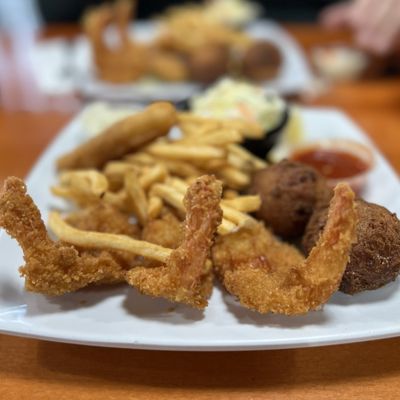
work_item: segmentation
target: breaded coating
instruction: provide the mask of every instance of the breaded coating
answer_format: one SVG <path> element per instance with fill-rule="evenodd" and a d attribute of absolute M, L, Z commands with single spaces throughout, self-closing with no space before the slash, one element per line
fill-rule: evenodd
<path fill-rule="evenodd" d="M 169 212 L 156 219 L 148 222 L 143 229 L 142 234 L 142 240 L 163 246 L 168 248 L 175 249 L 180 245 L 184 238 L 184 228 L 182 224 L 176 216 Z"/>
<path fill-rule="evenodd" d="M 349 294 L 353 294 L 367 290 L 373 290 L 381 287 L 396 279 L 400 272 L 400 222 L 396 215 L 392 213 L 382 206 L 357 199 L 356 204 L 357 221 L 356 234 L 357 239 L 352 247 L 348 264 L 340 285 L 340 291 Z M 326 223 L 327 217 L 327 208 L 322 208 L 315 211 L 310 220 L 303 238 L 303 246 L 308 253 L 317 241 Z"/>
<path fill-rule="evenodd" d="M 0 191 L 0 224 L 11 236 L 17 240 L 23 251 L 24 255 L 25 265 L 20 268 L 21 275 L 25 277 L 25 288 L 29 291 L 50 295 L 60 295 L 78 290 L 90 284 L 102 281 L 119 281 L 126 271 L 110 252 L 103 251 L 95 253 L 85 252 L 79 253 L 78 249 L 64 243 L 52 241 L 49 237 L 39 211 L 32 199 L 26 192 L 26 186 L 20 178 L 12 177 L 6 179 L 3 187 Z"/>
<path fill-rule="evenodd" d="M 66 221 L 73 227 L 83 230 L 126 235 L 135 238 L 139 238 L 141 234 L 139 226 L 130 222 L 128 215 L 121 212 L 113 205 L 103 203 L 99 203 L 71 213 L 66 217 Z M 110 257 L 125 270 L 132 268 L 133 259 L 132 254 L 124 251 L 106 250 L 92 249 L 82 248 L 75 246 L 80 255 L 86 254 L 95 257 Z M 126 281 L 122 273 L 117 276 L 111 276 L 95 283 L 98 284 L 108 284 Z"/>
<path fill-rule="evenodd" d="M 62 169 L 101 168 L 108 161 L 119 158 L 130 152 L 159 137 L 167 134 L 171 128 L 176 122 L 177 117 L 175 108 L 170 103 L 164 102 L 158 102 L 152 104 L 141 112 L 127 117 L 115 123 L 100 134 L 83 143 L 70 152 L 64 155 L 57 160 L 57 168 Z"/>
<path fill-rule="evenodd" d="M 71 213 L 67 216 L 66 221 L 76 228 L 89 231 L 93 231 L 109 233 L 123 234 L 135 238 L 139 238 L 141 233 L 138 225 L 130 222 L 128 215 L 121 212 L 114 205 L 103 203 L 99 203 Z"/>
<path fill-rule="evenodd" d="M 222 219 L 222 211 L 220 207 L 220 203 L 222 192 L 222 184 L 212 176 L 204 176 L 197 179 L 189 188 L 184 199 L 184 204 L 186 209 L 185 230 L 183 242 L 177 249 L 173 251 L 165 265 L 152 268 L 138 267 L 131 270 L 127 273 L 126 278 L 128 283 L 138 288 L 142 293 L 158 297 L 163 297 L 173 301 L 183 303 L 199 309 L 204 309 L 207 305 L 212 289 L 212 281 L 213 277 L 211 263 L 207 262 L 216 231 Z"/>
<path fill-rule="evenodd" d="M 339 184 L 336 188 L 329 210 L 328 222 L 318 242 L 306 260 L 294 246 L 281 242 L 261 224 L 247 231 L 243 230 L 233 234 L 219 237 L 213 249 L 213 261 L 219 276 L 227 290 L 238 298 L 241 304 L 248 308 L 264 313 L 270 312 L 289 315 L 303 314 L 316 309 L 323 305 L 338 288 L 348 260 L 351 246 L 354 239 L 356 218 L 354 206 L 354 195 L 347 184 Z"/>
<path fill-rule="evenodd" d="M 180 220 L 171 212 L 167 212 L 159 218 L 148 222 L 144 227 L 142 231 L 142 240 L 175 250 L 182 242 L 184 238 L 184 227 Z M 142 266 L 151 267 L 155 267 L 163 264 L 159 261 L 147 259 L 143 259 Z"/>

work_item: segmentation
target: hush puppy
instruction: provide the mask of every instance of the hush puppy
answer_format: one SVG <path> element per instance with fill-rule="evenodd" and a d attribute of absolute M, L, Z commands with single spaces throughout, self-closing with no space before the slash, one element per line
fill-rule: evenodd
<path fill-rule="evenodd" d="M 260 194 L 262 201 L 261 209 L 257 212 L 257 217 L 262 220 L 278 235 L 285 238 L 297 237 L 302 235 L 310 217 L 317 203 L 327 204 L 332 196 L 332 190 L 328 188 L 324 178 L 315 170 L 311 167 L 300 163 L 287 160 L 284 160 L 279 163 L 258 171 L 253 176 L 251 185 L 249 190 L 251 194 Z"/>
<path fill-rule="evenodd" d="M 395 214 L 391 213 L 384 207 L 358 199 L 356 203 L 357 222 L 356 231 L 357 241 L 353 244 L 350 255 L 350 260 L 346 268 L 340 287 L 341 291 L 348 294 L 354 294 L 363 291 L 377 289 L 396 279 L 400 271 L 400 222 Z M 306 252 L 309 252 L 316 242 L 325 224 L 327 216 L 327 208 L 320 208 L 313 214 L 307 226 L 303 240 L 303 246 Z"/>

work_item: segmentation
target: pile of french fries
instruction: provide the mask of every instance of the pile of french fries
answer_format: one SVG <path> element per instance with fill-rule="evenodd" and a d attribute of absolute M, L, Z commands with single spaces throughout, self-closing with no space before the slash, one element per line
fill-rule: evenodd
<path fill-rule="evenodd" d="M 257 124 L 243 120 L 220 120 L 202 117 L 187 112 L 178 114 L 176 127 L 180 132 L 180 138 L 160 137 L 143 146 L 133 153 L 128 154 L 118 160 L 108 161 L 102 168 L 78 169 L 62 171 L 59 176 L 59 185 L 52 187 L 52 194 L 70 200 L 82 208 L 101 202 L 112 204 L 121 211 L 133 215 L 142 227 L 162 214 L 164 208 L 173 208 L 175 212 L 183 218 L 185 213 L 183 198 L 188 187 L 197 177 L 207 174 L 213 174 L 222 181 L 224 190 L 221 205 L 223 212 L 223 219 L 217 233 L 224 235 L 235 231 L 239 228 L 255 221 L 249 214 L 259 209 L 261 201 L 259 196 L 240 194 L 249 184 L 253 172 L 266 166 L 266 162 L 250 153 L 239 144 L 246 138 L 260 138 L 263 134 L 262 129 Z"/>

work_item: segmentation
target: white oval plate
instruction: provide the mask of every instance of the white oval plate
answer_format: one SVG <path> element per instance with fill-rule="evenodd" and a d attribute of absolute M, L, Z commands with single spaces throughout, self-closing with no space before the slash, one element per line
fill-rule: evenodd
<path fill-rule="evenodd" d="M 400 332 L 400 322 L 396 316 L 400 307 L 399 280 L 381 289 L 352 296 L 336 293 L 322 310 L 298 317 L 288 317 L 273 315 L 261 315 L 243 308 L 219 286 L 214 289 L 209 306 L 203 313 L 181 306 L 177 306 L 163 300 L 142 296 L 134 289 L 125 285 L 92 288 L 55 298 L 24 292 L 23 280 L 19 278 L 17 269 L 23 262 L 21 250 L 5 233 L 1 231 L 0 244 L 0 332 L 49 340 L 101 346 L 148 349 L 213 351 L 226 350 L 256 350 L 315 346 L 362 341 L 397 336 Z M 39 206 L 46 220 L 49 208 L 61 204 L 50 196 L 48 187 L 55 181 L 54 159 L 60 154 L 75 146 L 85 138 L 78 115 L 63 131 L 45 152 L 33 169 L 27 180 L 29 191 Z M 309 139 L 328 137 L 343 137 L 358 140 L 373 146 L 363 133 L 341 112 L 330 109 L 302 109 L 306 131 L 310 133 Z M 365 196 L 369 200 L 383 205 L 394 212 L 400 213 L 400 186 L 397 176 L 379 152 L 374 149 L 377 160 L 376 166 L 369 178 L 369 183 Z"/>
<path fill-rule="evenodd" d="M 135 101 L 142 102 L 162 99 L 173 101 L 178 101 L 190 97 L 201 90 L 201 85 L 192 82 L 170 83 L 145 79 L 136 83 L 118 84 L 107 83 L 96 78 L 91 60 L 89 47 L 86 38 L 81 38 L 76 43 L 75 48 L 76 56 L 88 63 L 82 68 L 80 77 L 76 80 L 77 88 L 84 96 L 95 99 L 101 99 L 117 101 Z M 248 34 L 252 37 L 272 41 L 282 52 L 283 63 L 279 73 L 276 78 L 264 82 L 260 85 L 267 89 L 272 89 L 282 94 L 294 94 L 309 88 L 312 83 L 313 76 L 303 51 L 292 37 L 278 24 L 269 20 L 262 20 L 251 23 L 247 29 Z M 141 40 L 146 41 L 150 40 L 157 31 L 157 25 L 151 22 L 136 22 L 133 28 L 133 35 Z"/>

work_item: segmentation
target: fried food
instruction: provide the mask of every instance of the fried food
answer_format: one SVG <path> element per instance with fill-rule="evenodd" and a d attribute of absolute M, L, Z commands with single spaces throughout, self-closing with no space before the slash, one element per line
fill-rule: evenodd
<path fill-rule="evenodd" d="M 105 4 L 95 8 L 91 8 L 85 15 L 83 19 L 83 29 L 87 36 L 92 47 L 94 59 L 98 75 L 100 79 L 116 83 L 131 81 L 135 81 L 145 73 L 148 63 L 148 49 L 143 45 L 134 42 L 129 38 L 128 31 L 129 20 L 135 4 L 131 1 L 125 0 L 119 0 L 112 6 Z M 113 23 L 116 25 L 118 37 L 118 45 L 111 48 L 104 40 L 104 32 L 108 26 Z"/>
<path fill-rule="evenodd" d="M 148 72 L 154 75 L 158 78 L 165 81 L 170 82 L 177 82 L 187 80 L 189 77 L 189 72 L 187 64 L 182 57 L 178 55 L 171 52 L 153 50 L 150 54 Z"/>
<path fill-rule="evenodd" d="M 138 288 L 142 293 L 153 296 L 166 298 L 173 301 L 187 304 L 199 309 L 204 309 L 207 305 L 212 289 L 212 271 L 211 264 L 207 262 L 217 229 L 222 219 L 222 211 L 219 206 L 222 192 L 222 184 L 209 175 L 198 178 L 185 195 L 184 204 L 187 211 L 185 222 L 185 232 L 183 241 L 179 247 L 172 252 L 165 265 L 152 268 L 138 267 L 131 270 L 125 275 L 128 283 Z"/>
<path fill-rule="evenodd" d="M 60 169 L 100 168 L 108 161 L 119 158 L 140 147 L 156 138 L 167 134 L 172 126 L 176 123 L 176 112 L 174 107 L 170 103 L 162 102 L 158 102 L 152 104 L 140 113 L 135 114 L 115 123 L 101 134 L 94 137 L 58 159 L 57 166 Z"/>
<path fill-rule="evenodd" d="M 171 212 L 167 212 L 159 218 L 151 221 L 147 223 L 142 232 L 142 240 L 152 243 L 157 244 L 161 246 L 173 249 L 177 248 L 182 242 L 184 238 L 184 228 L 180 220 L 176 217 Z"/>
<path fill-rule="evenodd" d="M 140 229 L 138 225 L 130 222 L 127 214 L 122 213 L 115 207 L 109 204 L 100 203 L 68 214 L 66 221 L 74 227 L 82 230 L 109 233 L 121 234 L 129 236 L 133 238 L 139 238 L 141 234 Z"/>
<path fill-rule="evenodd" d="M 134 214 L 139 221 L 142 227 L 145 225 L 148 218 L 148 205 L 146 195 L 140 183 L 137 173 L 134 171 L 128 171 L 125 175 L 125 186 L 126 192 L 128 196 L 127 200 L 131 210 L 133 210 Z"/>
<path fill-rule="evenodd" d="M 353 294 L 367 290 L 373 290 L 381 287 L 396 279 L 400 272 L 400 222 L 395 214 L 391 213 L 384 207 L 358 199 L 356 203 L 357 224 L 356 229 L 356 241 L 352 247 L 348 264 L 340 285 L 340 290 L 345 293 Z M 303 239 L 303 247 L 308 252 L 312 249 L 326 223 L 327 215 L 327 208 L 320 208 L 314 212 L 307 226 Z"/>
<path fill-rule="evenodd" d="M 80 289 L 90 284 L 102 282 L 111 282 L 120 281 L 123 277 L 127 266 L 125 262 L 121 264 L 117 258 L 107 251 L 102 251 L 95 254 L 88 252 L 80 252 L 74 247 L 64 243 L 52 241 L 49 237 L 39 212 L 32 199 L 26 192 L 26 187 L 22 180 L 14 177 L 6 178 L 3 188 L 0 192 L 0 225 L 14 238 L 18 241 L 24 253 L 25 266 L 20 267 L 20 273 L 25 279 L 25 288 L 29 291 L 50 295 L 60 295 Z"/>
<path fill-rule="evenodd" d="M 106 176 L 96 170 L 77 170 L 73 171 L 67 171 L 61 174 L 59 180 L 60 185 L 50 188 L 53 194 L 70 200 L 82 206 L 89 205 L 100 202 L 103 196 L 109 187 L 108 181 Z"/>
<path fill-rule="evenodd" d="M 252 43 L 246 51 L 243 57 L 242 64 L 242 73 L 249 78 L 256 81 L 262 81 L 275 78 L 281 69 L 282 57 L 280 50 L 273 44 L 267 41 L 259 40 Z"/>
<path fill-rule="evenodd" d="M 303 314 L 311 310 L 317 309 L 325 303 L 338 288 L 348 261 L 351 245 L 354 239 L 356 219 L 354 204 L 354 195 L 348 185 L 340 184 L 335 188 L 335 193 L 330 205 L 327 224 L 317 243 L 311 251 L 307 259 L 295 248 L 278 240 L 260 223 L 248 229 L 243 229 L 233 234 L 218 238 L 212 252 L 212 257 L 216 271 L 227 290 L 239 299 L 240 303 L 246 307 L 262 313 L 270 312 L 289 315 Z"/>
<path fill-rule="evenodd" d="M 165 261 L 170 255 L 172 250 L 160 246 L 131 238 L 125 235 L 120 235 L 116 234 L 91 231 L 85 231 L 75 228 L 67 223 L 58 212 L 50 212 L 48 224 L 53 233 L 61 240 L 79 247 L 90 249 L 103 249 L 110 250 L 125 251 L 134 255 L 145 257 L 159 261 Z"/>
<path fill-rule="evenodd" d="M 324 179 L 312 168 L 303 164 L 291 161 L 285 160 L 279 163 L 255 172 L 252 177 L 252 182 L 250 186 L 249 193 L 261 195 L 262 203 L 260 210 L 257 213 L 257 217 L 264 221 L 276 234 L 284 238 L 300 236 L 303 233 L 307 223 L 314 209 L 318 203 L 322 202 L 326 204 L 332 196 L 331 190 L 327 186 Z"/>
<path fill-rule="evenodd" d="M 139 226 L 129 221 L 129 216 L 120 212 L 117 208 L 109 204 L 102 203 L 98 203 L 83 209 L 80 209 L 69 214 L 65 221 L 77 229 L 83 230 L 126 235 L 135 238 L 139 238 L 141 234 Z M 91 249 L 76 247 L 80 255 L 85 254 L 89 254 L 94 257 L 110 257 L 122 267 L 121 274 L 106 277 L 103 279 L 95 282 L 95 284 L 110 284 L 125 281 L 123 271 L 130 269 L 133 264 L 132 254 L 124 251 L 111 251 L 99 249 Z"/>
<path fill-rule="evenodd" d="M 224 75 L 228 73 L 228 71 L 230 60 L 229 50 L 225 47 L 219 46 L 210 46 L 209 45 L 198 49 L 191 54 L 188 59 L 188 67 L 190 76 L 193 80 L 207 85 L 212 83 Z"/>

